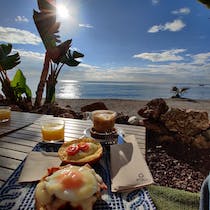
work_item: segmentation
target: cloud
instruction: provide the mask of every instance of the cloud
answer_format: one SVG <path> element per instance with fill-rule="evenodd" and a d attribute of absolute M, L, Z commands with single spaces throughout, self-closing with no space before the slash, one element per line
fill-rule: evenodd
<path fill-rule="evenodd" d="M 162 82 L 173 83 L 180 82 L 178 83 L 194 82 L 198 82 L 198 78 L 200 78 L 202 82 L 206 83 L 210 82 L 209 73 L 210 75 L 210 62 L 203 63 L 202 65 L 195 65 L 193 59 L 188 62 L 182 58 L 181 62 L 175 62 L 173 61 L 169 63 L 165 64 L 161 64 L 157 63 L 141 66 L 126 66 L 107 68 L 102 67 L 92 68 L 90 64 L 87 65 L 87 69 L 84 65 L 83 67 L 79 65 L 78 67 L 68 69 L 64 69 L 59 78 L 60 79 L 68 80 L 67 79 L 82 81 L 119 81 L 142 82 Z"/>
<path fill-rule="evenodd" d="M 173 11 L 170 13 L 177 15 L 186 15 L 190 13 L 191 12 L 189 8 L 185 7 L 183 8 L 181 8 Z"/>
<path fill-rule="evenodd" d="M 173 49 L 171 50 L 165 51 L 158 53 L 147 53 L 149 52 L 137 54 L 132 57 L 137 58 L 139 58 L 152 61 L 153 62 L 161 62 L 174 61 L 178 61 L 183 60 L 183 57 L 179 55 L 176 55 L 185 51 L 185 49 Z"/>
<path fill-rule="evenodd" d="M 168 22 L 163 25 L 155 25 L 151 27 L 148 31 L 150 33 L 156 33 L 160 31 L 168 31 L 166 30 L 173 32 L 179 31 L 183 29 L 186 25 L 185 24 L 182 20 L 178 19 L 177 19 L 172 22 Z"/>
<path fill-rule="evenodd" d="M 191 57 L 193 60 L 193 64 L 204 64 L 210 62 L 210 52 L 206 53 L 200 53 L 195 55 L 191 55 Z"/>
<path fill-rule="evenodd" d="M 1 27 L 0 25 L 0 41 L 9 43 L 22 44 L 28 44 L 37 45 L 42 42 L 39 36 L 36 35 L 30 32 L 25 30 L 21 30 L 16 28 L 6 27 Z"/>
<path fill-rule="evenodd" d="M 159 0 L 152 0 L 152 4 L 154 5 L 159 3 Z"/>
<path fill-rule="evenodd" d="M 152 61 L 152 63 L 146 63 L 134 66 L 121 66 L 103 67 L 85 63 L 81 63 L 78 67 L 69 67 L 64 65 L 59 75 L 58 80 L 97 81 L 119 81 L 142 82 L 149 82 L 186 83 L 188 82 L 193 83 L 198 83 L 198 81 L 202 81 L 202 83 L 210 83 L 210 52 L 194 54 L 187 54 L 187 49 L 172 49 L 170 50 L 166 50 L 154 53 L 146 52 L 133 56 L 134 57 Z M 14 49 L 14 51 L 19 51 L 21 58 L 21 62 L 15 69 L 21 68 L 26 78 L 27 83 L 32 90 L 33 98 L 40 78 L 44 60 L 44 54 L 38 52 L 26 51 L 22 49 Z M 15 71 L 8 71 L 10 78 L 14 75 Z"/>
<path fill-rule="evenodd" d="M 15 19 L 16 22 L 29 22 L 29 20 L 24 16 L 17 16 Z"/>
<path fill-rule="evenodd" d="M 44 60 L 45 55 L 44 53 L 40 53 L 31 51 L 28 51 L 20 49 L 14 49 L 12 50 L 18 52 L 21 57 L 26 57 L 32 59 Z"/>
<path fill-rule="evenodd" d="M 88 28 L 93 28 L 93 26 L 89 24 L 81 24 L 83 23 L 79 24 L 79 27 Z"/>

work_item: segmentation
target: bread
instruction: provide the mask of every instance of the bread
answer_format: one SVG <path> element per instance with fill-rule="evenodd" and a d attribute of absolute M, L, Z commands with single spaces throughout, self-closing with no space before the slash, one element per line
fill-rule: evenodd
<path fill-rule="evenodd" d="M 92 164 L 98 161 L 101 157 L 103 153 L 103 149 L 100 143 L 97 141 L 91 138 L 81 138 L 83 139 L 78 139 L 70 141 L 71 142 L 66 142 L 59 148 L 58 153 L 59 158 L 61 159 L 63 164 L 68 164 L 68 163 L 76 165 L 83 165 L 87 163 L 90 164 Z"/>
<path fill-rule="evenodd" d="M 100 191 L 107 188 L 101 177 L 87 164 L 83 166 L 74 166 L 69 164 L 65 166 L 61 167 L 52 168 L 48 170 L 48 174 L 42 178 L 36 187 L 35 192 L 35 209 L 38 210 L 91 210 L 93 206 L 97 199 L 101 197 Z"/>

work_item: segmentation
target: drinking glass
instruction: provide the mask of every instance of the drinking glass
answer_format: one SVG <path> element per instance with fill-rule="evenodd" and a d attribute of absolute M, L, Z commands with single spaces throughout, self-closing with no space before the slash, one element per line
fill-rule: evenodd
<path fill-rule="evenodd" d="M 101 133 L 108 133 L 113 131 L 115 123 L 116 116 L 116 112 L 111 110 L 97 110 L 92 112 L 91 118 L 93 122 L 93 128 L 94 128 L 96 132 Z"/>
<path fill-rule="evenodd" d="M 10 120 L 11 116 L 11 108 L 8 106 L 0 106 L 0 122 L 6 122 Z"/>
<path fill-rule="evenodd" d="M 63 141 L 64 139 L 64 137 L 65 121 L 61 119 L 48 118 L 50 119 L 45 119 L 41 121 L 41 127 L 42 137 L 43 141 L 50 142 Z"/>

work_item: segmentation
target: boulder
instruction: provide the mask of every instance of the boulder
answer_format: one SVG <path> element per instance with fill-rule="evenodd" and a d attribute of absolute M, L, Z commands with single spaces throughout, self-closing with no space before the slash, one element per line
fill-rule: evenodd
<path fill-rule="evenodd" d="M 139 119 L 135 116 L 131 116 L 130 118 L 129 116 L 128 122 L 129 124 L 134 125 L 139 125 Z"/>
<path fill-rule="evenodd" d="M 69 108 L 63 108 L 55 104 L 44 104 L 44 105 L 40 107 L 35 110 L 33 110 L 33 112 L 43 114 L 43 113 L 48 115 L 52 115 L 56 117 L 63 117 L 78 118 L 77 113 L 72 110 Z"/>
<path fill-rule="evenodd" d="M 208 113 L 203 111 L 189 110 L 174 108 L 172 108 L 172 109 L 163 115 L 161 116 L 161 120 L 169 131 L 176 132 L 182 134 L 186 136 L 194 136 L 209 128 L 209 124 Z"/>
<path fill-rule="evenodd" d="M 147 103 L 143 108 L 138 111 L 138 114 L 143 117 L 146 118 L 152 119 L 156 119 L 156 120 L 160 118 L 161 115 L 167 112 L 169 108 L 165 101 L 163 99 L 159 98 L 158 99 L 154 99 Z"/>
<path fill-rule="evenodd" d="M 127 116 L 122 113 L 117 113 L 116 120 L 114 121 L 118 124 L 130 124 L 128 122 L 129 116 Z"/>
<path fill-rule="evenodd" d="M 194 140 L 192 144 L 194 146 L 200 149 L 209 149 L 210 147 L 210 141 L 207 140 L 204 136 L 200 135 L 198 135 Z"/>
<path fill-rule="evenodd" d="M 81 107 L 81 111 L 84 112 L 91 112 L 97 110 L 108 110 L 108 109 L 104 103 L 102 102 L 96 102 L 88 105 L 84 105 L 86 106 Z"/>

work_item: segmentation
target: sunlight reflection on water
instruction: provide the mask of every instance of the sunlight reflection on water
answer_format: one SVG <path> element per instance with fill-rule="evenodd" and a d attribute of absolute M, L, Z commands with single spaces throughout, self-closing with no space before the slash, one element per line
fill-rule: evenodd
<path fill-rule="evenodd" d="M 75 81 L 71 80 L 72 81 L 66 80 L 67 81 L 63 80 L 64 81 L 60 81 L 62 85 L 60 85 L 59 92 L 56 93 L 57 97 L 60 98 L 67 99 L 71 98 L 75 98 L 76 99 L 81 97 L 79 81 Z"/>

